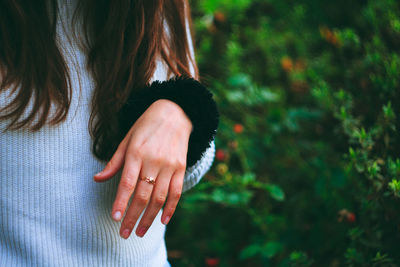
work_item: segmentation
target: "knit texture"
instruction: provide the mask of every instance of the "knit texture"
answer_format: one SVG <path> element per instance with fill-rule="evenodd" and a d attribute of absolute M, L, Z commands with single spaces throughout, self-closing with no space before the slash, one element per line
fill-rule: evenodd
<path fill-rule="evenodd" d="M 118 236 L 121 223 L 112 220 L 111 213 L 122 171 L 122 167 L 114 178 L 104 183 L 93 182 L 93 175 L 102 170 L 106 164 L 96 159 L 91 150 L 92 141 L 88 129 L 90 110 L 90 102 L 94 86 L 93 80 L 85 68 L 86 57 L 74 41 L 69 42 L 70 29 L 64 28 L 59 22 L 57 29 L 59 36 L 59 43 L 70 69 L 73 91 L 71 107 L 66 121 L 56 126 L 45 126 L 35 133 L 24 129 L 13 131 L 3 131 L 10 121 L 0 120 L 0 266 L 101 266 L 158 267 L 169 266 L 164 238 L 166 227 L 161 221 L 162 209 L 158 214 L 143 238 L 137 237 L 135 233 L 138 222 L 135 226 L 130 237 L 126 240 Z M 212 165 L 215 153 L 214 139 L 200 160 L 185 171 L 183 193 L 196 185 Z M 158 61 L 153 80 L 167 80 L 166 70 L 164 64 Z M 61 21 L 68 23 L 72 14 L 70 2 L 61 6 Z M 0 94 L 0 106 L 6 105 L 14 97 L 6 91 Z M 31 110 L 31 104 L 25 115 Z"/>

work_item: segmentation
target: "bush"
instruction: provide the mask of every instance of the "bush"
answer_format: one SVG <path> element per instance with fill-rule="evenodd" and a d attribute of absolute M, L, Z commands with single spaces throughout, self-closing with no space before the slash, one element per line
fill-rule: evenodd
<path fill-rule="evenodd" d="M 216 141 L 217 149 L 216 158 L 211 170 L 196 187 L 183 195 L 173 219 L 167 229 L 167 244 L 170 262 L 176 266 L 400 266 L 400 135 L 400 3 L 394 0 L 336 1 L 303 0 L 297 1 L 267 0 L 199 0 L 191 2 L 196 32 L 196 56 L 203 82 L 213 91 L 221 113 L 221 121 Z"/>

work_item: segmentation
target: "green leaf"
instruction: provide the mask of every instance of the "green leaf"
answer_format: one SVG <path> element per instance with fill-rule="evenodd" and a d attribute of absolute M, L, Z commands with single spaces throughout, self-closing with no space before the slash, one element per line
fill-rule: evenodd
<path fill-rule="evenodd" d="M 246 185 L 250 183 L 255 181 L 256 179 L 256 177 L 254 173 L 248 173 L 244 174 L 241 180 L 242 183 Z"/>
<path fill-rule="evenodd" d="M 283 247 L 281 243 L 277 242 L 269 242 L 265 244 L 263 248 L 262 254 L 268 258 L 272 258 L 274 256 L 280 251 L 281 251 Z"/>
<path fill-rule="evenodd" d="M 262 247 L 258 244 L 252 244 L 246 247 L 240 252 L 239 257 L 241 259 L 246 259 L 254 257 L 258 254 L 262 252 Z"/>
<path fill-rule="evenodd" d="M 285 195 L 283 191 L 279 186 L 270 184 L 266 184 L 268 185 L 265 185 L 265 189 L 269 192 L 272 198 L 278 201 L 283 201 L 285 199 Z"/>

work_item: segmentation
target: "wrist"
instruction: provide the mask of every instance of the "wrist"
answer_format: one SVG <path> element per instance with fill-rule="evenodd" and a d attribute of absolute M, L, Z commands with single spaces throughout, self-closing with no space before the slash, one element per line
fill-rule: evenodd
<path fill-rule="evenodd" d="M 167 99 L 159 99 L 154 102 L 153 105 L 157 105 L 161 107 L 163 111 L 163 115 L 164 113 L 167 119 L 172 119 L 175 124 L 178 120 L 181 124 L 181 128 L 182 128 L 188 132 L 189 134 L 193 132 L 193 123 L 183 109 L 179 105 L 172 101 Z M 177 119 L 177 118 L 181 118 L 182 119 Z"/>
<path fill-rule="evenodd" d="M 126 102 L 118 113 L 121 136 L 128 131 L 137 118 L 151 105 L 157 102 L 157 106 L 162 103 L 163 107 L 167 102 L 170 109 L 162 109 L 158 116 L 163 116 L 166 120 L 170 120 L 171 124 L 181 128 L 181 124 L 176 122 L 177 117 L 180 121 L 184 121 L 185 116 L 173 116 L 169 114 L 170 110 L 184 112 L 190 120 L 192 124 L 192 126 L 187 119 L 184 128 L 189 130 L 187 132 L 189 137 L 187 159 L 187 166 L 189 167 L 195 164 L 199 160 L 210 145 L 210 143 L 215 137 L 217 131 L 219 120 L 219 114 L 217 105 L 213 98 L 213 94 L 200 82 L 190 77 L 180 76 L 175 76 L 174 78 L 164 81 L 155 81 L 141 89 L 133 92 L 128 98 Z M 175 102 L 182 110 L 178 109 L 168 101 Z"/>

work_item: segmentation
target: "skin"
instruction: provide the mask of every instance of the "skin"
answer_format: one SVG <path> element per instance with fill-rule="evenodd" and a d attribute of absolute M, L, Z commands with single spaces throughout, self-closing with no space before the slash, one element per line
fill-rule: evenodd
<path fill-rule="evenodd" d="M 112 158 L 106 165 L 103 171 L 93 177 L 95 182 L 103 182 L 110 179 L 123 167 L 121 178 L 111 214 L 112 218 L 117 222 L 122 219 L 112 216 L 118 211 L 123 215 L 133 193 L 133 199 L 121 224 L 120 233 L 121 237 L 128 239 L 141 213 L 146 209 L 138 225 L 136 232 L 136 236 L 143 237 L 161 208 L 165 204 L 161 218 L 162 224 L 167 224 L 172 216 L 180 199 L 186 167 L 186 160 L 189 139 L 192 129 L 192 123 L 181 107 L 172 101 L 165 99 L 161 99 L 152 103 L 144 113 L 136 121 L 118 147 Z M 155 177 L 155 185 L 137 178 L 147 176 Z"/>

